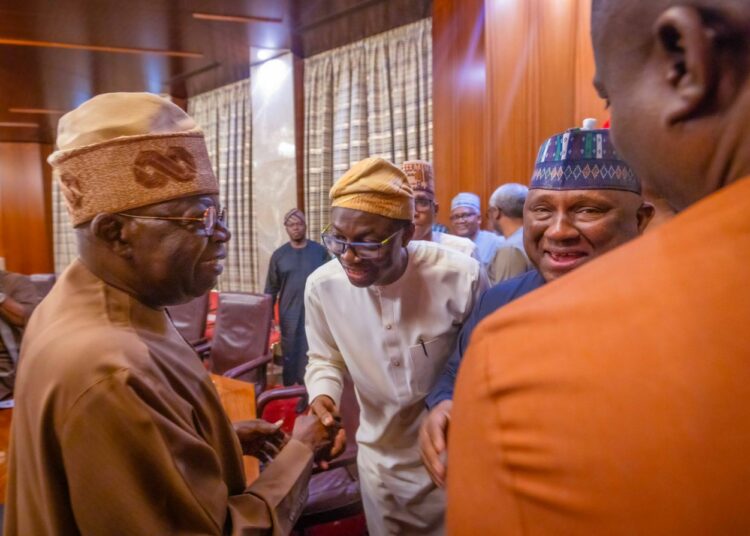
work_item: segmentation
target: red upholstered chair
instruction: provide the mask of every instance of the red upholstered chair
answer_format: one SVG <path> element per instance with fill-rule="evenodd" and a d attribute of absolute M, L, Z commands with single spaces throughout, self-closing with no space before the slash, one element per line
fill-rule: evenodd
<path fill-rule="evenodd" d="M 347 445 L 344 453 L 329 463 L 329 469 L 324 471 L 316 467 L 310 480 L 307 503 L 294 529 L 304 533 L 306 529 L 320 524 L 329 523 L 363 513 L 356 460 L 357 453 L 356 432 L 359 426 L 359 407 L 351 380 L 346 376 L 339 410 L 342 418 L 342 424 L 347 434 Z M 276 400 L 303 396 L 307 393 L 303 385 L 270 390 L 257 397 L 257 413 L 261 418 L 267 405 Z"/>
<path fill-rule="evenodd" d="M 272 357 L 269 347 L 269 337 L 272 319 L 272 300 L 271 295 L 234 292 L 222 292 L 219 296 L 219 303 L 216 315 L 216 320 L 209 357 L 209 369 L 214 373 L 241 380 L 255 383 L 257 396 L 266 388 L 266 368 Z"/>
<path fill-rule="evenodd" d="M 205 336 L 207 318 L 208 314 L 209 300 L 209 292 L 201 296 L 196 298 L 184 304 L 173 306 L 167 308 L 169 314 L 175 327 L 185 340 L 193 346 L 198 354 L 203 358 L 207 357 L 210 346 Z"/>

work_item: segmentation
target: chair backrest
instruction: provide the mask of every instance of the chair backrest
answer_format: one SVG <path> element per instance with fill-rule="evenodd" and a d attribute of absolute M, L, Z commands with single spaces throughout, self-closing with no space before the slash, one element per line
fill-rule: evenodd
<path fill-rule="evenodd" d="M 219 296 L 215 327 L 211 348 L 210 360 L 212 372 L 221 374 L 248 361 L 267 354 L 269 350 L 269 339 L 272 320 L 272 300 L 271 295 L 234 292 L 222 292 Z"/>
<path fill-rule="evenodd" d="M 209 292 L 184 304 L 168 307 L 169 314 L 176 328 L 185 339 L 190 343 L 195 343 L 204 338 L 205 334 L 209 305 Z"/>
<path fill-rule="evenodd" d="M 37 274 L 32 274 L 28 277 L 35 287 L 40 298 L 44 298 L 49 292 L 55 283 L 56 281 L 56 275 L 53 273 L 41 273 Z"/>

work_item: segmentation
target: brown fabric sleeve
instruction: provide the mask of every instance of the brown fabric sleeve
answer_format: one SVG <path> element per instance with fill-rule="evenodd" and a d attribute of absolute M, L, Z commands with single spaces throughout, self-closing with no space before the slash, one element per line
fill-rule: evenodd
<path fill-rule="evenodd" d="M 271 464 L 263 471 L 258 479 L 249 488 L 246 494 L 229 497 L 229 510 L 232 526 L 231 534 L 235 536 L 257 534 L 285 535 L 290 533 L 305 506 L 308 495 L 308 486 L 312 468 L 313 452 L 299 441 L 292 439 Z"/>

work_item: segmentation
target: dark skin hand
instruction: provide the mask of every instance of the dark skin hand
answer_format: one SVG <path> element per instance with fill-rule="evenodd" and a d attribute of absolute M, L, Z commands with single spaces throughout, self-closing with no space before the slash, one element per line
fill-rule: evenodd
<path fill-rule="evenodd" d="M 280 451 L 288 441 L 288 437 L 280 428 L 281 423 L 272 424 L 261 419 L 240 421 L 233 424 L 242 448 L 243 454 L 253 456 L 265 462 L 270 461 L 277 456 Z"/>
<path fill-rule="evenodd" d="M 9 296 L 6 296 L 6 299 L 0 305 L 0 316 L 15 326 L 22 327 L 26 324 L 26 310 L 24 306 Z"/>
<path fill-rule="evenodd" d="M 313 415 L 301 415 L 296 418 L 294 428 L 292 433 L 292 437 L 306 445 L 313 451 L 315 460 L 323 469 L 327 469 L 328 465 L 325 461 L 331 459 L 331 453 L 335 438 L 337 433 L 344 431 L 336 429 L 333 431 L 323 425 L 319 418 Z"/>
<path fill-rule="evenodd" d="M 447 436 L 452 406 L 452 400 L 445 400 L 434 407 L 424 420 L 420 428 L 419 437 L 420 456 L 434 483 L 440 487 L 445 487 L 446 469 L 444 461 L 447 451 Z"/>
<path fill-rule="evenodd" d="M 320 395 L 314 399 L 310 405 L 312 415 L 316 416 L 319 421 L 328 430 L 331 446 L 319 462 L 319 464 L 323 469 L 327 469 L 328 465 L 327 461 L 339 456 L 344 450 L 346 445 L 346 436 L 345 431 L 341 426 L 341 418 L 335 403 L 331 398 L 325 395 Z"/>

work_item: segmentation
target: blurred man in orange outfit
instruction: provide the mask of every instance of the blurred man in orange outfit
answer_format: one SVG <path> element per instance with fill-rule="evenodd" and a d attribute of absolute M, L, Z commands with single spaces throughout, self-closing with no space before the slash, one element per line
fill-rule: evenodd
<path fill-rule="evenodd" d="M 613 141 L 643 182 L 682 213 L 657 229 L 496 312 L 477 328 L 458 378 L 450 436 L 447 524 L 453 534 L 750 534 L 750 493 L 746 484 L 750 477 L 750 338 L 745 333 L 750 306 L 747 276 L 750 263 L 750 68 L 750 4 L 745 0 L 643 0 L 628 2 L 594 0 L 592 30 L 597 68 L 596 87 L 611 105 Z"/>

